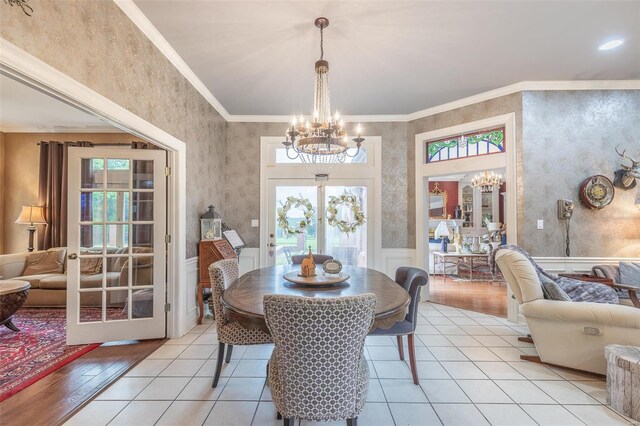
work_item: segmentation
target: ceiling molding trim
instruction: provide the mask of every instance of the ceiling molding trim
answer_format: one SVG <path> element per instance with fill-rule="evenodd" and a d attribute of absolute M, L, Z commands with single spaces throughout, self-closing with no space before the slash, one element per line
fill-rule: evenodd
<path fill-rule="evenodd" d="M 585 90 L 629 90 L 640 89 L 640 80 L 579 80 L 575 81 L 525 81 L 475 95 L 419 111 L 406 115 L 405 121 L 411 121 L 422 118 L 489 100 L 519 92 L 528 91 L 548 91 Z"/>
<path fill-rule="evenodd" d="M 160 51 L 191 84 L 225 120 L 230 121 L 230 115 L 224 107 L 215 97 L 180 56 L 140 9 L 135 4 L 132 0 L 113 0 L 116 4 L 143 33 Z"/>
<path fill-rule="evenodd" d="M 230 122 L 253 122 L 260 123 L 258 122 L 269 123 L 290 123 L 292 116 L 290 115 L 286 116 L 282 115 L 230 115 L 227 121 Z M 407 115 L 343 115 L 342 118 L 345 122 L 352 123 L 358 122 L 362 123 L 373 122 L 403 122 L 407 121 Z"/>
<path fill-rule="evenodd" d="M 75 133 L 79 134 L 84 133 L 107 133 L 122 134 L 126 133 L 120 129 L 112 127 L 95 127 L 79 128 L 73 127 L 61 129 L 60 128 L 24 127 L 12 127 L 0 127 L 0 132 L 7 133 L 50 133 L 54 134 Z"/>

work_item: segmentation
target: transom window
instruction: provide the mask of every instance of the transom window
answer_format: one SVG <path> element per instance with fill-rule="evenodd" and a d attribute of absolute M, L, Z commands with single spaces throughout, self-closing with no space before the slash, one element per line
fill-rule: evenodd
<path fill-rule="evenodd" d="M 426 162 L 430 163 L 455 159 L 484 155 L 501 153 L 505 152 L 505 148 L 504 127 L 500 128 L 465 134 L 461 134 L 433 141 L 426 142 L 426 151 L 427 155 Z"/>

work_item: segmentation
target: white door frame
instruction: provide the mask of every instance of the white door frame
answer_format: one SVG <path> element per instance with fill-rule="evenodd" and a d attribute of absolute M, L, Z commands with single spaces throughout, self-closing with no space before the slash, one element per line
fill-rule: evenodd
<path fill-rule="evenodd" d="M 517 180 L 517 160 L 518 142 L 516 132 L 516 121 L 515 112 L 463 124 L 422 133 L 415 135 L 415 189 L 416 211 L 416 264 L 427 271 L 429 266 L 427 233 L 429 216 L 424 214 L 427 208 L 427 201 L 426 190 L 429 178 L 442 175 L 464 173 L 488 169 L 505 168 L 508 187 L 505 202 L 507 220 L 507 243 L 516 245 L 518 240 L 517 231 L 517 197 L 519 184 Z M 505 138 L 506 152 L 497 154 L 472 157 L 426 164 L 426 141 L 440 139 L 449 136 L 497 127 L 505 126 Z M 507 287 L 508 320 L 518 322 L 518 305 L 511 297 L 511 290 Z"/>
<path fill-rule="evenodd" d="M 171 310 L 167 316 L 167 337 L 179 337 L 186 333 L 194 324 L 187 324 L 187 296 L 186 255 L 186 211 L 178 206 L 186 206 L 186 144 L 168 133 L 56 69 L 4 39 L 0 37 L 0 71 L 5 73 L 55 98 L 100 118 L 113 126 L 142 139 L 149 141 L 168 151 L 168 166 L 173 171 L 167 182 L 167 231 L 171 238 L 171 242 L 167 247 L 167 302 L 171 304 Z"/>
<path fill-rule="evenodd" d="M 336 167 L 329 177 L 328 185 L 332 179 L 351 179 L 353 185 L 357 185 L 357 178 L 373 179 L 373 203 L 369 203 L 369 212 L 365 212 L 369 226 L 373 229 L 373 256 L 369 262 L 375 270 L 385 271 L 382 264 L 381 247 L 381 185 L 382 181 L 381 174 L 381 146 L 382 140 L 380 136 L 362 136 L 366 139 L 363 145 L 367 147 L 367 164 L 342 164 Z M 268 211 L 268 179 L 278 179 L 313 178 L 305 164 L 276 164 L 275 159 L 275 148 L 281 148 L 283 137 L 260 137 L 260 144 L 260 241 L 260 266 L 264 267 L 268 264 L 266 248 L 269 242 L 267 233 Z"/>

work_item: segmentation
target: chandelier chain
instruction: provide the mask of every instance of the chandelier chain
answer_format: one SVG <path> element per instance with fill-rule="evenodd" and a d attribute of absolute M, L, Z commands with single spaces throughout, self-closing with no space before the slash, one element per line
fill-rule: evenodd
<path fill-rule="evenodd" d="M 320 60 L 323 60 L 324 51 L 323 48 L 323 33 L 324 25 L 321 25 L 320 28 L 320 34 L 321 38 L 320 49 L 321 53 Z"/>

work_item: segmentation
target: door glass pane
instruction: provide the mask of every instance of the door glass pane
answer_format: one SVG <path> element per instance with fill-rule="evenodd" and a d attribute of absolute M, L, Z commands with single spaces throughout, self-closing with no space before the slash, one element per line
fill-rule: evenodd
<path fill-rule="evenodd" d="M 103 249 L 104 235 L 104 226 L 101 224 L 97 224 L 93 225 L 80 225 L 80 251 L 90 251 L 95 254 L 97 253 L 101 253 Z"/>
<path fill-rule="evenodd" d="M 114 256 L 106 259 L 104 268 L 106 276 L 107 286 L 108 288 L 119 287 L 128 287 L 129 263 L 129 256 Z M 115 252 L 117 254 L 121 254 L 127 249 L 121 249 Z"/>
<path fill-rule="evenodd" d="M 117 222 L 128 221 L 129 215 L 129 192 L 106 192 L 107 200 L 107 209 L 106 220 L 109 222 Z"/>
<path fill-rule="evenodd" d="M 133 192 L 133 208 L 132 212 L 133 216 L 132 221 L 153 221 L 153 192 Z"/>
<path fill-rule="evenodd" d="M 103 188 L 104 164 L 104 159 L 81 159 L 81 188 Z"/>
<path fill-rule="evenodd" d="M 288 262 L 284 250 L 288 250 L 293 255 L 309 252 L 309 245 L 315 254 L 318 248 L 317 209 L 317 186 L 277 186 L 276 191 L 275 219 L 276 241 L 277 247 L 275 247 L 276 265 L 283 265 Z M 311 209 L 303 204 L 309 202 Z"/>
<path fill-rule="evenodd" d="M 91 252 L 84 252 L 88 255 L 84 255 L 82 251 L 79 257 L 80 265 L 80 289 L 102 289 L 104 280 L 103 263 L 103 257 L 89 254 Z"/>
<path fill-rule="evenodd" d="M 153 178 L 153 160 L 133 160 L 133 189 L 153 189 L 154 185 Z"/>
<path fill-rule="evenodd" d="M 145 289 L 132 292 L 132 318 L 149 318 L 153 317 L 153 289 Z"/>
<path fill-rule="evenodd" d="M 106 293 L 107 298 L 106 319 L 108 321 L 119 320 L 123 320 L 128 319 L 128 314 L 126 306 L 127 299 L 129 291 L 126 289 L 121 290 L 111 290 Z"/>
<path fill-rule="evenodd" d="M 329 207 L 329 202 L 333 200 L 341 200 L 341 197 L 355 197 L 360 210 L 364 212 L 365 220 L 361 225 L 348 228 L 358 221 L 352 205 L 338 201 L 334 203 L 336 212 L 325 211 L 325 215 L 327 224 L 325 232 L 325 253 L 337 259 L 344 265 L 367 267 L 367 224 L 366 219 L 368 215 L 367 194 L 367 188 L 363 186 L 326 186 L 325 191 L 325 206 Z M 333 216 L 333 223 L 327 222 Z"/>
<path fill-rule="evenodd" d="M 138 257 L 132 258 L 132 266 L 131 270 L 132 276 L 132 286 L 149 286 L 153 285 L 153 256 L 145 256 L 143 257 Z"/>
<path fill-rule="evenodd" d="M 154 225 L 150 224 L 133 224 L 132 227 L 132 245 L 136 253 L 136 249 L 145 248 L 153 248 L 153 229 Z"/>
<path fill-rule="evenodd" d="M 84 222 L 98 222 L 103 220 L 104 200 L 104 192 L 81 192 L 80 197 L 80 220 Z"/>
<path fill-rule="evenodd" d="M 126 159 L 107 159 L 107 188 L 115 188 L 124 189 L 129 188 L 130 168 L 130 160 Z"/>
<path fill-rule="evenodd" d="M 128 253 L 129 241 L 129 224 L 110 224 L 106 226 L 106 241 L 107 249 L 114 250 L 123 249 L 121 253 Z"/>
<path fill-rule="evenodd" d="M 102 322 L 102 290 L 95 291 L 83 292 L 79 293 L 79 323 L 96 322 Z"/>

